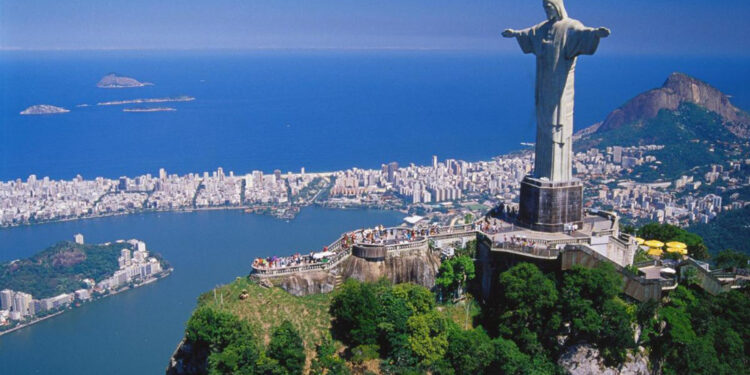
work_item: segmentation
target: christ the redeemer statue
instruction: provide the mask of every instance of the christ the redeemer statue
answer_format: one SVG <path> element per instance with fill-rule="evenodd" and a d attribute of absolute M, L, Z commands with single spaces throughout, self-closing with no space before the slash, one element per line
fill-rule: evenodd
<path fill-rule="evenodd" d="M 537 125 L 534 177 L 542 180 L 546 179 L 552 182 L 569 181 L 572 177 L 572 147 L 574 96 L 574 80 L 577 55 L 591 55 L 595 53 L 600 39 L 609 36 L 610 32 L 606 27 L 592 28 L 586 27 L 579 21 L 568 17 L 562 0 L 543 0 L 543 5 L 547 16 L 547 20 L 535 26 L 521 30 L 507 29 L 501 34 L 505 37 L 515 37 L 524 53 L 533 53 L 536 57 L 536 88 L 535 92 Z"/>

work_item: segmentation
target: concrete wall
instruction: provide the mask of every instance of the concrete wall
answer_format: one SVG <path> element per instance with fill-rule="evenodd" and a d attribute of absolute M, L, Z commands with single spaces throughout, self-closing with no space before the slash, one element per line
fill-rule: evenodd
<path fill-rule="evenodd" d="M 662 293 L 662 286 L 659 280 L 649 280 L 631 273 L 618 264 L 609 260 L 605 257 L 589 247 L 578 245 L 567 245 L 561 256 L 561 270 L 568 270 L 578 265 L 589 268 L 593 268 L 602 263 L 608 263 L 613 265 L 618 272 L 622 275 L 624 286 L 624 293 L 629 296 L 639 301 L 653 300 L 657 300 L 661 299 Z"/>

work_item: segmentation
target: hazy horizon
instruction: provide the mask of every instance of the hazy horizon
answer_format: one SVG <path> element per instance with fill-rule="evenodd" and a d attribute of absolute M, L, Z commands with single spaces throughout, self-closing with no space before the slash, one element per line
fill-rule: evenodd
<path fill-rule="evenodd" d="M 143 0 L 100 2 L 77 0 L 62 3 L 46 0 L 7 0 L 0 3 L 0 50 L 255 50 L 272 49 L 355 50 L 489 50 L 518 52 L 516 44 L 501 38 L 499 33 L 505 28 L 524 28 L 542 21 L 544 16 L 540 1 L 511 0 L 501 1 L 471 0 L 403 1 L 387 0 L 371 3 L 342 0 L 323 0 L 316 2 L 258 0 L 251 2 L 224 0 L 209 2 L 189 0 L 178 3 L 155 2 Z M 567 0 L 565 4 L 571 16 L 593 27 L 608 26 L 614 33 L 600 48 L 600 53 L 715 55 L 748 55 L 750 40 L 743 36 L 750 3 L 739 0 L 725 0 L 720 6 L 708 0 L 603 2 L 590 0 Z"/>

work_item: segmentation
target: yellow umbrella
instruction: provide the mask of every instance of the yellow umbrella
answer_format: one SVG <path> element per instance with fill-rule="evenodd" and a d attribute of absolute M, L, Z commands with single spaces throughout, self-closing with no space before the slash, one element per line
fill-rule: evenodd
<path fill-rule="evenodd" d="M 648 252 L 647 253 L 648 255 L 655 256 L 659 257 L 662 256 L 663 252 L 661 249 L 657 248 L 650 248 Z"/>
<path fill-rule="evenodd" d="M 683 253 L 681 252 L 685 249 L 682 249 L 674 247 L 668 247 L 667 250 L 667 252 L 672 253 Z"/>
<path fill-rule="evenodd" d="M 664 243 L 656 240 L 650 240 L 644 242 L 645 245 L 651 248 L 660 248 L 664 246 Z"/>
<path fill-rule="evenodd" d="M 637 237 L 635 237 L 635 241 L 638 245 L 642 245 L 645 241 L 644 239 Z"/>
<path fill-rule="evenodd" d="M 689 254 L 688 253 L 688 250 L 686 249 L 680 249 L 680 254 L 685 255 Z"/>
<path fill-rule="evenodd" d="M 681 242 L 673 241 L 672 242 L 668 242 L 666 245 L 667 247 L 681 249 L 686 249 L 687 247 L 687 245 Z"/>

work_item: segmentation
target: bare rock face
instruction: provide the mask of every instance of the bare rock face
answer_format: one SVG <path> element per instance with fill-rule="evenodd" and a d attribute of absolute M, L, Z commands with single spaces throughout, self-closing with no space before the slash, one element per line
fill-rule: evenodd
<path fill-rule="evenodd" d="M 341 264 L 340 269 L 343 279 L 352 278 L 362 281 L 372 282 L 384 278 L 389 280 L 394 283 L 404 283 L 411 282 L 431 289 L 435 284 L 435 280 L 440 264 L 440 257 L 436 254 L 428 251 L 422 253 L 396 256 L 387 258 L 383 261 L 369 261 L 352 256 Z"/>
<path fill-rule="evenodd" d="M 569 348 L 562 354 L 558 362 L 570 375 L 648 375 L 650 374 L 648 357 L 644 355 L 642 350 L 634 354 L 629 353 L 625 362 L 617 368 L 605 366 L 603 360 L 600 356 L 599 350 L 587 345 L 576 345 Z"/>
<path fill-rule="evenodd" d="M 203 374 L 207 372 L 207 358 L 210 353 L 207 350 L 196 348 L 184 339 L 180 343 L 170 359 L 169 364 L 166 370 L 166 375 L 182 375 Z"/>
<path fill-rule="evenodd" d="M 295 296 L 301 296 L 322 293 L 327 293 L 333 291 L 335 284 L 335 275 L 325 271 L 321 271 L 317 272 L 312 272 L 296 274 L 282 278 L 275 282 L 275 284 Z"/>
<path fill-rule="evenodd" d="M 720 115 L 725 122 L 728 129 L 738 137 L 750 138 L 750 115 L 734 106 L 730 101 L 729 97 L 707 83 L 681 73 L 672 73 L 662 87 L 642 93 L 629 101 L 624 105 L 610 113 L 602 125 L 598 127 L 595 131 L 606 131 L 618 128 L 624 125 L 641 123 L 656 116 L 661 109 L 675 110 L 684 102 L 696 104 Z"/>

